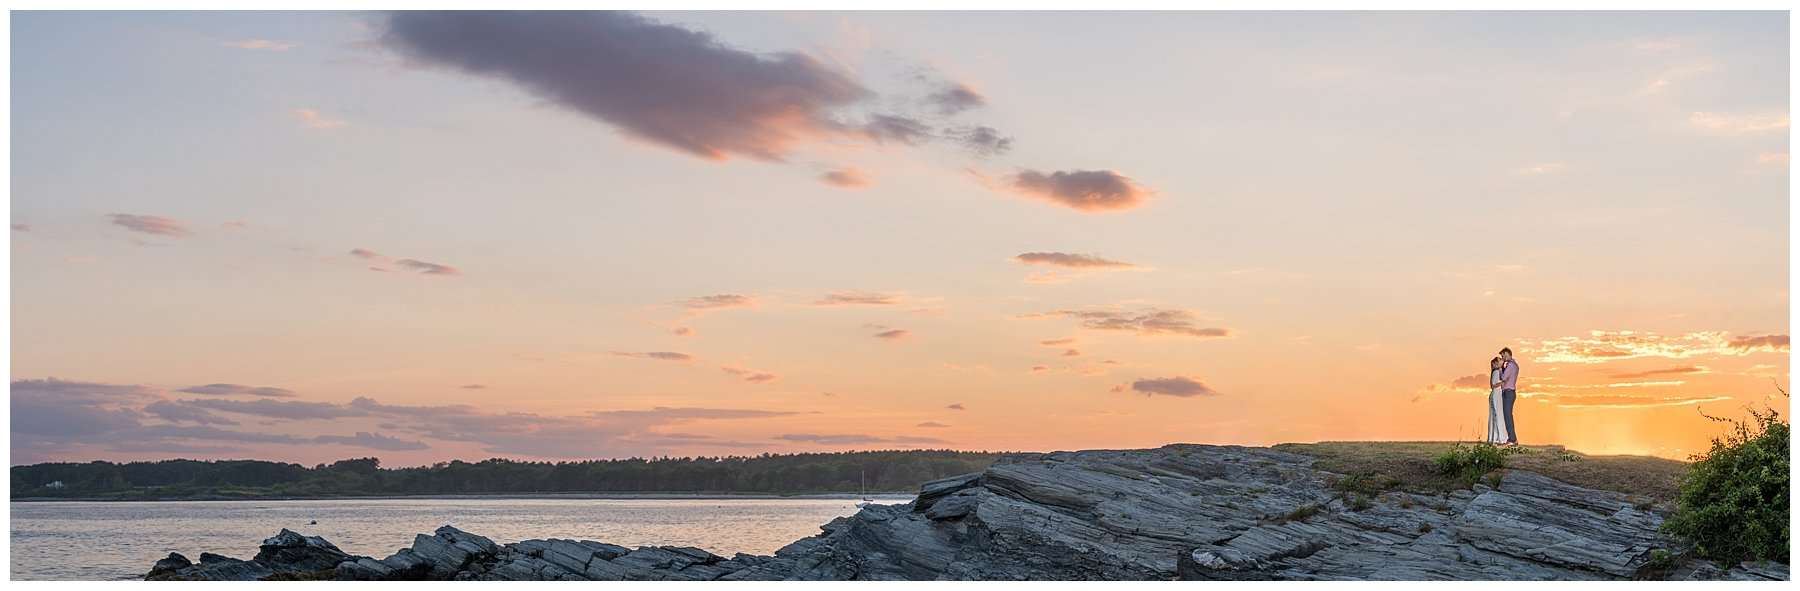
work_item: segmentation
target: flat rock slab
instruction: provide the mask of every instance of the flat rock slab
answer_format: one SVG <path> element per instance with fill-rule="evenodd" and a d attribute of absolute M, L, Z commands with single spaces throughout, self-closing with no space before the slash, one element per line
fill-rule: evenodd
<path fill-rule="evenodd" d="M 351 580 L 1592 580 L 1642 579 L 1653 552 L 1680 550 L 1680 545 L 1659 533 L 1663 515 L 1639 509 L 1619 494 L 1587 489 L 1521 470 L 1506 471 L 1497 489 L 1484 486 L 1439 496 L 1390 492 L 1352 502 L 1330 485 L 1345 476 L 1318 470 L 1310 457 L 1257 447 L 1173 445 L 1151 450 L 1097 450 L 1004 456 L 983 472 L 927 482 L 912 504 L 866 506 L 856 514 L 824 524 L 818 535 L 793 542 L 770 557 L 740 554 L 727 558 L 693 547 L 646 546 L 633 549 L 601 542 L 552 539 L 503 544 L 447 526 L 416 537 L 412 545 L 384 559 L 348 555 L 322 539 L 284 530 L 266 541 L 253 561 L 203 554 L 197 565 L 176 553 L 156 563 L 147 580 L 258 580 L 317 577 Z M 1689 563 L 1661 576 L 1689 580 L 1788 580 L 1787 564 L 1744 564 L 1728 568 Z"/>

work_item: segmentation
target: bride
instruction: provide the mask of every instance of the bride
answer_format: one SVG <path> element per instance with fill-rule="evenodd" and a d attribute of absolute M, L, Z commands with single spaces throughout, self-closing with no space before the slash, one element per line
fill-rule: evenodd
<path fill-rule="evenodd" d="M 1501 385 L 1501 377 L 1503 362 L 1500 357 L 1494 357 L 1490 363 L 1490 392 L 1488 408 L 1488 424 L 1486 441 L 1497 445 L 1504 444 L 1507 440 L 1506 426 L 1504 422 L 1503 397 Z"/>

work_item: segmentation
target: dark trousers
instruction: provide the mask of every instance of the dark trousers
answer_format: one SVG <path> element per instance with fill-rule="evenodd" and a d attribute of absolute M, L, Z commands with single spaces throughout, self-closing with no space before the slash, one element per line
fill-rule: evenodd
<path fill-rule="evenodd" d="M 1516 398 L 1516 389 L 1503 389 L 1502 397 L 1504 420 L 1508 443 L 1517 443 L 1517 439 L 1515 431 L 1514 412 L 1514 406 Z"/>

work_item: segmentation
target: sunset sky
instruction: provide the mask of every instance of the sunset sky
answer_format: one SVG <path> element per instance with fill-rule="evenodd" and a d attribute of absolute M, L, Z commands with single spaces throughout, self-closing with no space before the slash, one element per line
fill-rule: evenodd
<path fill-rule="evenodd" d="M 1135 13 L 592 13 L 579 15 L 462 13 L 14 13 L 12 19 L 12 461 L 247 457 L 312 463 L 373 454 L 390 466 L 493 457 L 555 459 L 905 448 L 1035 450 L 1358 439 L 1477 439 L 1485 430 L 1487 360 L 1506 345 L 1521 358 L 1520 440 L 1592 452 L 1687 457 L 1721 429 L 1699 413 L 1739 416 L 1746 405 L 1787 404 L 1788 342 L 1788 27 L 1785 13 Z"/>

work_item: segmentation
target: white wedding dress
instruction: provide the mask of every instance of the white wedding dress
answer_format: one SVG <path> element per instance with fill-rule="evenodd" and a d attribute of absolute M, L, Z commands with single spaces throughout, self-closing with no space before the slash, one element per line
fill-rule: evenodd
<path fill-rule="evenodd" d="M 1502 444 L 1507 441 L 1506 426 L 1504 422 L 1504 413 L 1502 389 L 1497 387 L 1491 390 L 1489 398 L 1488 411 L 1488 423 L 1486 441 L 1495 444 Z M 1495 368 L 1490 375 L 1490 383 L 1498 381 L 1501 370 Z"/>

